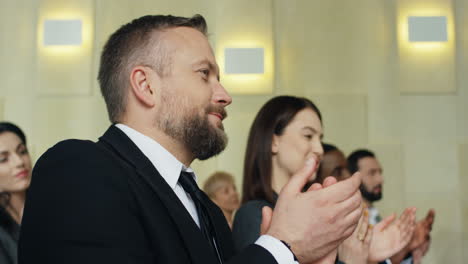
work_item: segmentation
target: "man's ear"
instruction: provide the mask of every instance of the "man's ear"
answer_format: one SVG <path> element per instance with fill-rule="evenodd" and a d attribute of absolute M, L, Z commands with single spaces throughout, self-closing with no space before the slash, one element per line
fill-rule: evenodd
<path fill-rule="evenodd" d="M 137 66 L 132 69 L 130 76 L 130 81 L 132 89 L 132 92 L 137 100 L 141 103 L 148 107 L 154 107 L 155 103 L 156 86 L 160 84 L 159 76 L 148 67 L 144 66 Z"/>

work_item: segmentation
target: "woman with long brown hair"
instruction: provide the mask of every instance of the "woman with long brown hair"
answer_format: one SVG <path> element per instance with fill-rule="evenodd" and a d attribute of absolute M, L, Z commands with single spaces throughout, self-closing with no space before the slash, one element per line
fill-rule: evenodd
<path fill-rule="evenodd" d="M 323 153 L 321 138 L 323 134 L 321 114 L 316 105 L 306 98 L 287 96 L 278 96 L 268 101 L 261 109 L 257 115 L 251 127 L 249 134 L 244 164 L 244 170 L 242 192 L 242 205 L 236 214 L 233 225 L 233 236 L 236 249 L 239 250 L 252 243 L 259 237 L 263 206 L 274 207 L 279 192 L 293 174 L 303 167 L 308 159 L 313 158 L 319 162 Z M 311 179 L 315 179 L 315 173 Z"/>
<path fill-rule="evenodd" d="M 302 168 L 307 160 L 314 159 L 319 165 L 324 152 L 321 140 L 323 136 L 322 117 L 320 112 L 314 103 L 305 98 L 290 96 L 279 96 L 271 99 L 260 109 L 250 129 L 244 163 L 243 188 L 242 206 L 235 215 L 233 226 L 233 236 L 235 248 L 239 250 L 256 241 L 261 232 L 262 214 L 263 207 L 267 206 L 273 209 L 280 192 L 292 176 Z M 331 263 L 343 261 L 347 263 L 367 263 L 372 239 L 380 254 L 378 261 L 382 260 L 399 250 L 398 248 L 407 244 L 414 228 L 414 211 L 408 210 L 388 231 L 377 229 L 375 233 L 369 228 L 366 209 L 359 223 L 353 234 L 340 246 L 339 257 L 336 259 L 336 252 L 330 252 L 325 259 L 316 263 Z M 318 188 L 326 188 L 331 184 L 336 183 L 336 179 L 323 176 L 322 186 L 317 183 L 311 187 L 312 191 Z M 316 177 L 315 172 L 309 180 L 314 181 Z M 388 219 L 388 226 L 394 220 Z M 377 259 L 369 259 L 373 262 Z M 384 255 L 388 252 L 388 256 Z"/>

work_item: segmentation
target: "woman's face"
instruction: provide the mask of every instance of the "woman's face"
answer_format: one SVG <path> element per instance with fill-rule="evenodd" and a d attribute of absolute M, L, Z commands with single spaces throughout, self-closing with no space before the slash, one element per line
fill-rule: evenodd
<path fill-rule="evenodd" d="M 13 192 L 24 191 L 29 187 L 31 176 L 31 160 L 27 148 L 18 136 L 11 132 L 5 132 L 0 134 L 0 192 Z"/>
<path fill-rule="evenodd" d="M 231 212 L 238 209 L 239 207 L 239 195 L 234 184 L 230 182 L 224 182 L 214 193 L 212 199 L 222 210 Z"/>
<path fill-rule="evenodd" d="M 274 135 L 272 144 L 273 166 L 290 176 L 299 171 L 305 164 L 308 159 L 313 158 L 319 163 L 324 152 L 323 151 L 321 140 L 323 134 L 321 122 L 317 114 L 311 108 L 305 108 L 297 113 L 294 118 L 283 131 L 282 135 Z M 315 172 L 309 180 L 314 180 L 316 177 Z"/>

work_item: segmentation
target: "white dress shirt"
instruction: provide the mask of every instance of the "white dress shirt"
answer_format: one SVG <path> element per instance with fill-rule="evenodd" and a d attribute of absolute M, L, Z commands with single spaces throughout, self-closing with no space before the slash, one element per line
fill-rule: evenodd
<path fill-rule="evenodd" d="M 199 220 L 195 205 L 193 201 L 178 182 L 178 179 L 182 170 L 192 173 L 196 181 L 196 176 L 191 168 L 187 168 L 168 151 L 153 139 L 123 124 L 114 125 L 124 132 L 135 144 L 151 162 L 156 169 L 172 189 L 190 214 L 197 225 L 199 226 Z M 270 252 L 279 264 L 294 263 L 299 263 L 294 260 L 291 252 L 280 240 L 268 235 L 263 235 L 254 243 L 263 247 Z"/>
<path fill-rule="evenodd" d="M 373 225 L 374 227 L 379 222 L 378 218 L 380 218 L 379 212 L 377 208 L 375 207 L 370 207 L 368 208 L 369 220 L 369 224 Z"/>
<path fill-rule="evenodd" d="M 369 220 L 369 222 L 368 223 L 374 226 L 379 223 L 379 221 L 380 215 L 378 210 L 376 207 L 372 207 L 372 206 L 368 208 Z M 392 264 L 392 263 L 390 259 L 387 259 L 382 262 L 385 262 L 387 264 Z"/>

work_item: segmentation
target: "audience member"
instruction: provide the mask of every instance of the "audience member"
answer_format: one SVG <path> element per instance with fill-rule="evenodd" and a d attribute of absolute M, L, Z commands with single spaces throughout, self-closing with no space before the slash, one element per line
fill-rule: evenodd
<path fill-rule="evenodd" d="M 268 101 L 258 113 L 250 129 L 244 163 L 243 187 L 242 205 L 236 214 L 233 227 L 233 236 L 236 249 L 240 250 L 252 243 L 260 236 L 260 226 L 262 219 L 262 207 L 267 206 L 273 208 L 281 190 L 295 172 L 300 170 L 307 160 L 311 158 L 320 162 L 323 152 L 320 138 L 323 136 L 321 115 L 317 107 L 309 99 L 289 96 L 279 96 Z M 309 180 L 315 179 L 315 172 Z"/>
<path fill-rule="evenodd" d="M 204 183 L 203 190 L 208 196 L 222 211 L 230 227 L 232 228 L 233 213 L 239 208 L 239 195 L 234 181 L 234 177 L 230 174 L 222 171 L 214 172 Z"/>
<path fill-rule="evenodd" d="M 323 158 L 317 171 L 317 178 L 315 182 L 322 183 L 326 177 L 331 176 L 335 177 L 339 181 L 349 178 L 351 175 L 347 167 L 347 161 L 346 157 L 341 150 L 340 150 L 335 146 L 331 144 L 323 143 L 322 144 L 324 152 Z"/>
<path fill-rule="evenodd" d="M 349 258 L 354 256 L 353 263 L 363 263 L 365 259 L 363 257 L 367 256 L 370 261 L 374 262 L 383 260 L 394 255 L 402 249 L 410 240 L 414 224 L 414 211 L 410 208 L 405 210 L 401 217 L 394 222 L 392 216 L 376 226 L 375 230 L 373 230 L 372 247 L 368 247 L 370 252 L 360 252 L 360 254 L 355 254 L 356 250 L 362 249 L 362 245 L 360 246 L 352 236 L 344 241 L 340 246 L 338 251 L 340 260 L 345 256 Z M 328 175 L 336 177 L 340 180 L 346 179 L 351 174 L 348 170 L 346 158 L 342 151 L 332 144 L 323 143 L 324 155 L 317 173 L 318 183 Z M 367 216 L 367 209 L 365 213 Z"/>
<path fill-rule="evenodd" d="M 26 144 L 26 137 L 22 130 L 17 126 L 8 122 L 0 122 L 0 263 L 5 264 L 10 264 L 17 263 L 17 246 L 19 235 L 19 231 L 22 218 L 25 200 L 26 190 L 29 186 L 31 178 L 31 161 Z"/>
<path fill-rule="evenodd" d="M 354 234 L 342 242 L 338 248 L 338 260 L 342 263 L 365 264 L 368 262 L 369 250 L 373 234 L 372 225 L 368 226 L 368 211 L 364 209 L 364 213 L 361 217 L 359 227 L 355 230 Z M 310 183 L 317 182 L 322 184 L 329 175 L 334 177 L 339 181 L 349 178 L 351 175 L 348 170 L 346 156 L 335 145 L 324 143 L 322 143 L 324 154 L 319 166 L 316 179 Z"/>
<path fill-rule="evenodd" d="M 244 164 L 243 189 L 242 205 L 236 214 L 233 226 L 233 238 L 236 249 L 241 250 L 257 239 L 261 235 L 262 211 L 263 207 L 278 209 L 278 195 L 295 173 L 300 170 L 309 159 L 320 161 L 323 154 L 321 139 L 323 135 L 321 114 L 318 108 L 309 99 L 290 96 L 279 96 L 270 100 L 261 108 L 252 125 L 249 134 Z M 311 191 L 325 191 L 337 180 L 330 178 L 323 185 L 317 184 L 311 187 Z M 328 263 L 335 261 L 336 251 L 336 246 L 325 258 L 320 260 Z M 325 211 L 308 208 L 314 213 L 313 218 L 318 219 L 325 219 L 320 215 Z M 315 173 L 306 180 L 312 180 L 316 177 Z M 328 223 L 323 223 L 329 226 L 323 228 L 334 228 Z M 367 229 L 367 225 L 363 228 Z"/>
<path fill-rule="evenodd" d="M 234 254 L 229 227 L 220 209 L 198 188 L 193 170 L 189 168 L 194 159 L 205 160 L 219 153 L 225 148 L 227 141 L 222 122 L 226 115 L 225 108 L 232 100 L 219 81 L 219 69 L 207 37 L 206 23 L 203 17 L 197 15 L 191 18 L 168 16 L 144 16 L 123 26 L 111 35 L 104 48 L 98 78 L 112 125 L 97 143 L 78 140 L 66 140 L 49 149 L 37 162 L 25 207 L 18 252 L 20 264 L 97 263 L 192 263 L 197 264 L 232 263 L 294 263 L 294 255 L 300 263 L 309 263 L 329 255 L 346 238 L 355 230 L 362 212 L 359 188 L 360 174 L 323 189 L 301 193 L 302 188 L 315 169 L 320 153 L 309 156 L 298 164 L 294 162 L 294 174 L 280 192 L 274 212 L 265 208 L 262 220 L 264 234 L 241 252 Z M 321 132 L 310 127 L 303 130 L 304 137 L 319 137 Z"/>
<path fill-rule="evenodd" d="M 350 173 L 361 172 L 363 178 L 362 183 L 360 188 L 364 201 L 369 208 L 369 223 L 374 224 L 386 226 L 388 221 L 394 219 L 394 215 L 382 220 L 377 208 L 373 204 L 383 198 L 383 170 L 374 153 L 365 149 L 361 149 L 355 151 L 348 156 L 348 168 Z M 392 263 L 411 263 L 411 253 L 420 248 L 427 247 L 428 243 L 425 244 L 429 238 L 429 234 L 431 230 L 435 212 L 431 209 L 423 220 L 416 223 L 414 232 L 406 245 L 399 250 L 396 254 L 392 255 L 391 260 Z M 424 253 L 428 251 L 425 248 Z M 418 253 L 423 252 L 421 249 Z"/>

